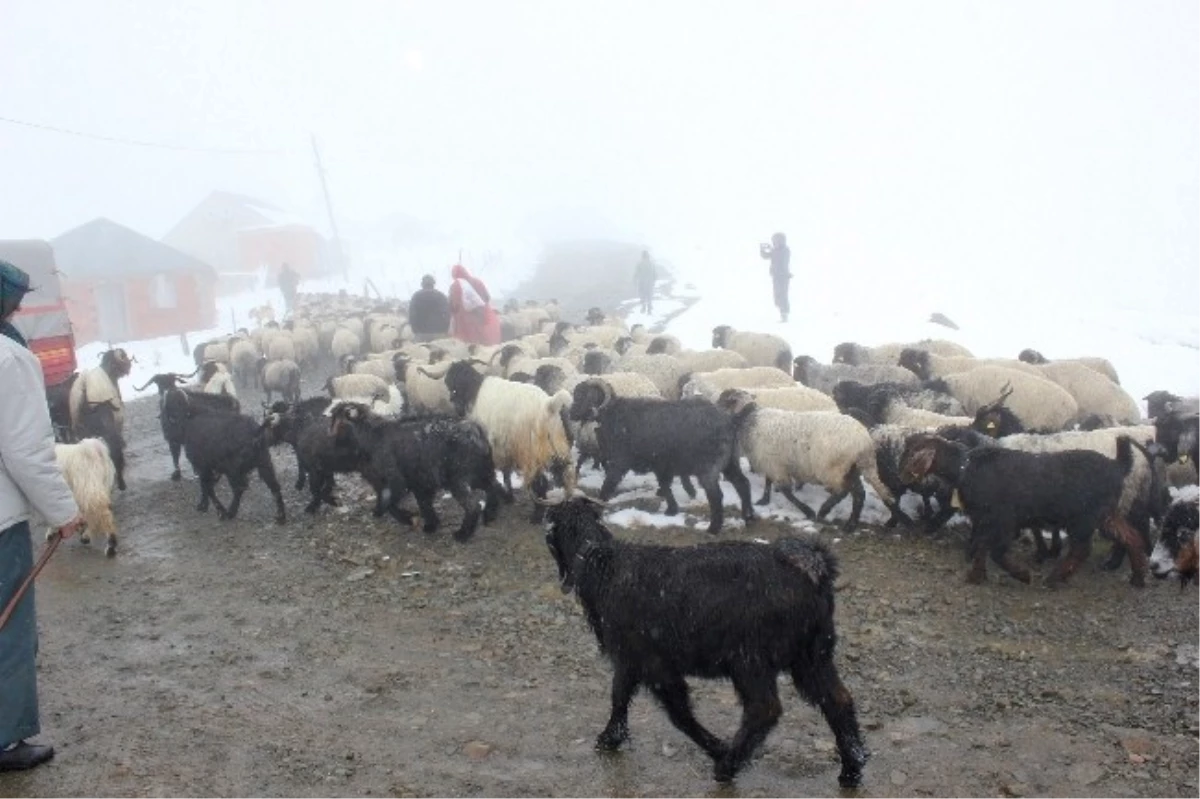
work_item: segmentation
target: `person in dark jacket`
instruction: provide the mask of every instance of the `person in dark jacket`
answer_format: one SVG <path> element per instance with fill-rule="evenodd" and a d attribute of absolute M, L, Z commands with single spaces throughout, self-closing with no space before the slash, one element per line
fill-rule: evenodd
<path fill-rule="evenodd" d="M 285 313 L 291 313 L 294 308 L 300 279 L 299 275 L 291 268 L 289 264 L 284 263 L 280 271 L 278 278 L 278 283 L 285 302 Z"/>
<path fill-rule="evenodd" d="M 448 298 L 445 294 L 435 288 L 435 277 L 427 274 L 421 279 L 421 289 L 412 295 L 409 305 L 409 320 L 416 342 L 426 342 L 448 336 L 451 316 Z"/>
<path fill-rule="evenodd" d="M 0 379 L 4 386 L 0 393 L 0 610 L 7 606 L 34 567 L 30 523 L 36 513 L 65 539 L 79 531 L 83 525 L 77 504 L 58 467 L 41 366 L 14 325 L 10 321 L 30 288 L 28 275 L 11 263 L 0 260 Z M 54 753 L 52 746 L 31 744 L 26 739 L 40 734 L 36 660 L 38 638 L 34 587 L 29 588 L 0 632 L 0 772 L 30 769 L 50 759 Z"/>
<path fill-rule="evenodd" d="M 792 276 L 790 269 L 790 250 L 786 242 L 786 236 L 782 233 L 774 233 L 770 245 L 764 243 L 760 245 L 760 253 L 761 257 L 770 261 L 769 272 L 773 282 L 774 303 L 781 313 L 781 322 L 787 322 L 790 309 L 788 293 L 790 280 Z"/>
<path fill-rule="evenodd" d="M 657 277 L 657 271 L 654 264 L 650 258 L 649 252 L 644 250 L 635 270 L 635 284 L 637 288 L 640 302 L 640 308 L 643 313 L 652 313 L 652 303 L 655 284 Z"/>

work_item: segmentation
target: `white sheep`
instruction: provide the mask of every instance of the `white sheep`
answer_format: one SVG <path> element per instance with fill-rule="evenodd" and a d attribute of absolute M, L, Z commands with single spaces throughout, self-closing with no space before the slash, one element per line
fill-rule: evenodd
<path fill-rule="evenodd" d="M 665 354 L 674 355 L 682 351 L 683 347 L 681 342 L 676 336 L 668 334 L 656 334 L 646 343 L 646 352 L 649 354 Z"/>
<path fill-rule="evenodd" d="M 973 357 L 972 353 L 964 347 L 953 342 L 937 339 L 926 339 L 918 342 L 906 343 L 889 343 L 873 347 L 868 347 L 851 342 L 847 342 L 837 345 L 834 350 L 833 363 L 843 363 L 853 365 L 896 365 L 902 351 L 906 349 L 915 349 L 943 356 Z"/>
<path fill-rule="evenodd" d="M 1051 363 L 1079 363 L 1102 374 L 1116 384 L 1120 384 L 1119 376 L 1113 364 L 1106 358 L 1094 356 L 1083 356 L 1072 358 L 1049 360 L 1037 350 L 1025 349 L 1018 354 L 1018 359 L 1024 362 L 1036 365 L 1041 365 Z"/>
<path fill-rule="evenodd" d="M 274 335 L 268 337 L 264 336 L 265 352 L 268 359 L 273 361 L 286 360 L 298 362 L 296 347 L 292 335 L 286 331 L 280 331 Z"/>
<path fill-rule="evenodd" d="M 1079 362 L 1065 361 L 1055 361 L 1036 366 L 1043 376 L 1065 389 L 1076 401 L 1079 407 L 1079 421 L 1083 421 L 1089 417 L 1098 417 L 1106 425 L 1125 425 L 1139 423 L 1142 418 L 1138 402 L 1118 385 L 1102 373 Z"/>
<path fill-rule="evenodd" d="M 397 382 L 392 359 L 368 357 L 364 358 L 358 358 L 354 356 L 346 356 L 343 360 L 343 365 L 348 374 L 357 374 L 373 376 L 387 383 Z"/>
<path fill-rule="evenodd" d="M 563 420 L 564 412 L 571 404 L 572 396 L 564 390 L 550 396 L 535 385 L 513 382 L 494 376 L 480 374 L 473 363 L 457 360 L 449 366 L 443 378 L 460 413 L 477 422 L 484 428 L 492 448 L 495 465 L 502 472 L 506 489 L 511 497 L 511 473 L 516 470 L 535 499 L 544 499 L 548 485 L 544 473 L 548 470 L 561 472 L 564 490 L 569 497 L 574 492 L 575 474 L 571 467 L 571 445 Z M 533 520 L 540 522 L 544 515 L 544 506 L 535 502 Z"/>
<path fill-rule="evenodd" d="M 397 356 L 394 361 L 394 370 L 403 386 L 405 398 L 409 408 L 419 412 L 452 414 L 454 410 L 446 384 L 442 378 L 452 362 L 443 362 L 435 366 L 423 367 L 421 361 L 414 360 L 402 354 Z"/>
<path fill-rule="evenodd" d="M 1066 390 L 1045 378 L 997 366 L 983 366 L 969 371 L 952 374 L 933 382 L 930 387 L 950 394 L 961 402 L 966 414 L 973 415 L 980 409 L 995 402 L 1011 388 L 1011 392 L 1003 402 L 1027 431 L 1049 433 L 1061 431 L 1078 418 L 1078 404 Z"/>
<path fill-rule="evenodd" d="M 750 388 L 745 390 L 761 408 L 772 408 L 800 412 L 823 411 L 837 412 L 839 410 L 835 401 L 829 396 L 817 390 L 798 384 L 790 387 L 764 388 Z"/>
<path fill-rule="evenodd" d="M 899 365 L 911 371 L 922 380 L 932 380 L 986 366 L 995 366 L 1025 373 L 1037 377 L 1043 377 L 1039 368 L 1016 359 L 986 358 L 976 358 L 968 356 L 942 356 L 922 350 L 909 348 L 902 351 L 899 357 Z"/>
<path fill-rule="evenodd" d="M 324 412 L 325 417 L 331 416 L 333 408 L 346 403 L 356 403 L 369 407 L 376 416 L 388 418 L 395 418 L 401 416 L 404 410 L 404 398 L 399 388 L 393 385 L 386 385 L 386 391 L 382 394 L 355 396 L 340 396 L 333 398 L 329 405 Z"/>
<path fill-rule="evenodd" d="M 204 349 L 203 360 L 229 364 L 231 359 L 230 347 L 227 341 L 222 340 L 207 343 Z"/>
<path fill-rule="evenodd" d="M 775 367 L 790 375 L 792 370 L 792 350 L 788 342 L 778 335 L 747 331 L 739 331 L 727 325 L 720 325 L 713 329 L 712 344 L 714 348 L 733 350 L 743 355 L 751 366 Z"/>
<path fill-rule="evenodd" d="M 361 339 L 347 327 L 340 326 L 332 331 L 332 337 L 330 343 L 330 351 L 334 359 L 340 363 L 345 356 L 360 356 L 362 349 Z"/>
<path fill-rule="evenodd" d="M 688 375 L 681 383 L 680 397 L 701 396 L 714 402 L 722 391 L 733 388 L 795 387 L 796 383 L 789 374 L 771 366 L 752 366 L 741 369 L 724 369 Z"/>
<path fill-rule="evenodd" d="M 344 375 L 330 377 L 327 381 L 325 387 L 332 398 L 356 398 L 382 396 L 387 396 L 389 383 L 376 375 L 364 373 L 352 373 Z"/>
<path fill-rule="evenodd" d="M 259 362 L 259 378 L 261 389 L 264 393 L 268 404 L 271 400 L 272 394 L 276 392 L 280 393 L 286 401 L 295 402 L 300 401 L 300 387 L 301 371 L 299 365 L 295 361 L 288 359 L 271 361 L 261 358 Z"/>
<path fill-rule="evenodd" d="M 73 495 L 87 526 L 80 536 L 82 543 L 90 542 L 92 534 L 104 534 L 106 538 L 105 555 L 111 556 L 115 555 L 117 544 L 117 530 L 111 506 L 111 498 L 116 479 L 116 470 L 105 442 L 99 438 L 85 438 L 75 444 L 55 444 L 56 462 Z"/>
<path fill-rule="evenodd" d="M 617 371 L 639 373 L 649 378 L 655 385 L 663 397 L 669 399 L 679 399 L 680 379 L 690 371 L 676 356 L 661 354 L 650 355 L 641 355 L 625 356 L 619 360 L 615 367 Z"/>
<path fill-rule="evenodd" d="M 230 367 L 236 380 L 244 387 L 252 386 L 255 382 L 260 352 L 251 339 L 239 338 L 230 345 Z"/>
<path fill-rule="evenodd" d="M 747 392 L 731 388 L 720 393 L 716 404 L 734 414 L 739 452 L 748 459 L 751 470 L 766 478 L 764 493 L 758 504 L 769 503 L 772 483 L 778 483 L 783 494 L 811 519 L 821 519 L 849 493 L 852 497 L 852 509 L 843 529 L 849 531 L 857 525 L 865 499 L 862 481 L 866 481 L 893 512 L 897 511 L 894 497 L 881 480 L 877 470 L 875 447 L 867 428 L 849 416 L 835 412 L 797 412 L 758 406 Z M 793 489 L 807 483 L 821 484 L 831 495 L 816 513 L 794 495 Z"/>
<path fill-rule="evenodd" d="M 674 355 L 683 366 L 685 372 L 709 372 L 724 369 L 745 368 L 751 365 L 745 357 L 737 351 L 726 349 L 710 349 L 706 350 L 682 350 Z"/>
<path fill-rule="evenodd" d="M 865 385 L 873 385 L 881 383 L 891 383 L 916 386 L 920 381 L 913 372 L 895 364 L 889 365 L 870 363 L 859 365 L 845 363 L 821 364 L 812 357 L 807 355 L 796 356 L 793 362 L 793 376 L 798 382 L 827 394 L 832 394 L 837 384 L 846 381 L 852 381 Z"/>

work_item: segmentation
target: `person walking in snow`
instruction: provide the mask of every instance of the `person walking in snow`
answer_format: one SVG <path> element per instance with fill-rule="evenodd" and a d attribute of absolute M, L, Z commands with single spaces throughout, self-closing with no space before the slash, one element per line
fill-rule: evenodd
<path fill-rule="evenodd" d="M 288 264 L 284 262 L 278 276 L 278 283 L 285 302 L 285 314 L 290 314 L 294 308 L 300 279 L 299 275 Z"/>
<path fill-rule="evenodd" d="M 501 333 L 499 316 L 490 303 L 490 295 L 483 281 L 473 276 L 459 263 L 451 268 L 452 281 L 448 296 L 451 315 L 451 335 L 465 342 L 491 346 L 500 343 Z"/>
<path fill-rule="evenodd" d="M 416 342 L 425 343 L 448 335 L 451 321 L 451 313 L 448 298 L 435 287 L 436 282 L 434 276 L 426 274 L 421 281 L 421 289 L 412 295 L 409 305 L 409 321 Z"/>
<path fill-rule="evenodd" d="M 657 276 L 657 270 L 647 250 L 643 250 L 641 257 L 635 269 L 634 281 L 638 292 L 641 312 L 648 314 L 652 313 L 652 303 L 655 284 Z"/>
<path fill-rule="evenodd" d="M 10 320 L 31 288 L 28 274 L 11 263 L 0 261 L 0 377 L 5 387 L 0 393 L 0 608 L 7 606 L 34 567 L 30 520 L 36 513 L 65 539 L 80 531 L 84 524 L 74 498 L 56 463 L 54 440 L 41 365 Z M 54 754 L 53 746 L 30 744 L 25 740 L 41 733 L 36 668 L 38 638 L 34 587 L 27 591 L 0 632 L 0 772 L 27 770 L 48 761 Z"/>
<path fill-rule="evenodd" d="M 781 313 L 781 322 L 787 322 L 790 309 L 788 293 L 790 280 L 792 276 L 790 269 L 790 250 L 786 242 L 786 236 L 782 233 L 774 233 L 771 239 L 771 244 L 760 244 L 760 256 L 770 261 L 769 271 L 773 285 L 774 303 Z"/>

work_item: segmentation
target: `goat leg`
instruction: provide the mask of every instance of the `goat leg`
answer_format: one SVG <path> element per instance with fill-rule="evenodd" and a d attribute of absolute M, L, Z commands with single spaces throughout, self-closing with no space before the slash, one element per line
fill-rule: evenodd
<path fill-rule="evenodd" d="M 179 482 L 182 478 L 179 462 L 182 446 L 182 442 L 172 441 L 168 443 L 174 469 L 169 478 L 175 482 Z"/>
<path fill-rule="evenodd" d="M 1046 580 L 1046 584 L 1050 586 L 1057 586 L 1063 583 L 1085 562 L 1091 551 L 1092 525 L 1085 522 L 1087 529 L 1084 531 L 1082 524 L 1078 529 L 1068 529 L 1068 540 L 1069 544 L 1067 556 L 1056 565 Z"/>
<path fill-rule="evenodd" d="M 709 534 L 717 534 L 722 530 L 724 516 L 723 497 L 717 477 L 713 475 L 707 475 L 698 478 L 705 492 L 709 506 L 710 521 L 708 529 Z"/>
<path fill-rule="evenodd" d="M 749 523 L 757 519 L 753 506 L 749 480 L 742 471 L 740 465 L 736 459 L 731 459 L 722 472 L 727 480 L 733 485 L 741 503 L 743 521 Z"/>
<path fill-rule="evenodd" d="M 661 471 L 656 473 L 656 477 L 658 484 L 657 495 L 666 500 L 667 508 L 666 506 L 665 515 L 670 516 L 678 515 L 679 508 L 674 496 L 672 488 L 672 484 L 674 477 L 672 473 L 668 471 Z"/>
<path fill-rule="evenodd" d="M 427 534 L 432 534 L 436 532 L 440 525 L 440 520 L 436 512 L 434 505 L 432 492 L 418 491 L 414 489 L 414 497 L 417 503 L 420 514 L 423 520 L 423 531 Z"/>
<path fill-rule="evenodd" d="M 208 511 L 210 499 L 215 499 L 214 489 L 216 477 L 211 471 L 205 470 L 199 474 L 200 491 L 201 495 L 195 510 L 203 513 Z"/>
<path fill-rule="evenodd" d="M 223 520 L 231 520 L 235 519 L 239 510 L 242 497 L 248 487 L 248 480 L 246 475 L 235 478 L 230 474 L 229 479 L 233 494 L 230 506 L 224 510 L 217 508 L 222 512 L 220 518 Z"/>
<path fill-rule="evenodd" d="M 502 470 L 504 493 L 504 498 L 506 502 L 510 504 L 515 501 L 515 494 L 513 489 L 511 480 L 512 474 L 512 470 L 508 468 Z"/>
<path fill-rule="evenodd" d="M 531 491 L 536 500 L 545 500 L 551 484 L 543 472 L 539 471 L 528 482 Z M 531 517 L 531 522 L 535 524 L 541 524 L 545 516 L 546 506 L 539 501 L 533 502 L 533 511 Z"/>
<path fill-rule="evenodd" d="M 673 674 L 669 676 L 656 675 L 657 679 L 647 682 L 652 692 L 663 707 L 674 726 L 694 741 L 713 761 L 720 761 L 728 755 L 729 747 L 700 723 L 695 717 L 692 708 L 687 684 L 681 675 Z"/>
<path fill-rule="evenodd" d="M 734 686 L 743 704 L 742 723 L 734 736 L 724 757 L 716 761 L 713 778 L 720 782 L 729 782 L 746 763 L 776 725 L 782 713 L 775 674 L 744 674 L 734 673 L 733 678 Z"/>
<path fill-rule="evenodd" d="M 597 737 L 596 748 L 602 751 L 616 751 L 628 737 L 628 712 L 629 706 L 639 686 L 639 681 L 633 670 L 618 662 L 614 664 L 614 671 L 611 692 L 611 713 L 605 728 Z"/>
<path fill-rule="evenodd" d="M 279 481 L 278 481 L 268 449 L 264 448 L 260 451 L 257 467 L 258 476 L 271 492 L 276 508 L 275 523 L 281 525 L 286 523 L 286 510 Z"/>
<path fill-rule="evenodd" d="M 475 533 L 479 523 L 480 511 L 478 504 L 474 499 L 468 486 L 461 480 L 450 486 L 450 492 L 463 511 L 464 515 L 461 525 L 454 534 L 455 540 L 462 542 L 469 540 Z"/>
<path fill-rule="evenodd" d="M 684 474 L 680 476 L 681 486 L 689 498 L 690 499 L 695 499 L 697 495 L 697 491 L 689 475 Z"/>
<path fill-rule="evenodd" d="M 760 506 L 765 506 L 769 504 L 771 500 L 772 479 L 766 477 L 764 484 L 764 489 L 760 499 L 755 503 Z"/>
<path fill-rule="evenodd" d="M 855 467 L 849 479 L 849 490 L 852 500 L 851 513 L 842 528 L 844 532 L 851 532 L 858 524 L 865 501 L 865 489 Z"/>
<path fill-rule="evenodd" d="M 1140 533 L 1118 514 L 1113 514 L 1107 521 L 1106 526 L 1118 540 L 1118 544 L 1123 544 L 1129 555 L 1131 572 L 1130 583 L 1135 587 L 1141 588 L 1145 586 L 1145 577 L 1148 571 L 1148 563 L 1142 539 Z"/>
<path fill-rule="evenodd" d="M 800 500 L 794 493 L 794 486 L 780 486 L 780 492 L 800 510 L 809 520 L 813 520 L 817 518 L 816 514 L 810 506 Z"/>
<path fill-rule="evenodd" d="M 842 787 L 850 788 L 858 786 L 861 780 L 862 770 L 870 755 L 863 742 L 852 696 L 842 683 L 833 662 L 829 660 L 816 668 L 797 667 L 792 670 L 793 681 L 798 691 L 805 699 L 818 705 L 830 728 L 834 734 L 841 762 L 839 782 Z"/>

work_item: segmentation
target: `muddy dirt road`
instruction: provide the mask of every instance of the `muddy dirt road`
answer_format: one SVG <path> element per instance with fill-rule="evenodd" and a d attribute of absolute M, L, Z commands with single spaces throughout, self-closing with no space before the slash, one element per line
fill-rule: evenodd
<path fill-rule="evenodd" d="M 115 560 L 74 540 L 60 548 L 39 582 L 43 737 L 59 748 L 53 764 L 26 774 L 0 775 L 0 795 L 322 795 L 589 795 L 792 796 L 836 794 L 837 755 L 821 716 L 784 686 L 784 716 L 754 764 L 728 789 L 712 783 L 710 763 L 644 694 L 634 701 L 628 750 L 616 756 L 599 756 L 591 746 L 607 717 L 609 673 L 573 599 L 559 593 L 553 564 L 525 503 L 503 509 L 500 521 L 464 545 L 371 519 L 367 500 L 313 517 L 302 514 L 290 451 L 275 452 L 292 520 L 277 528 L 266 489 L 255 481 L 235 523 L 195 512 L 197 489 L 185 464 L 185 482 L 172 484 L 152 400 L 129 408 L 130 488 L 116 501 L 123 537 Z M 1021 585 L 994 573 L 984 587 L 965 586 L 961 540 L 864 530 L 852 535 L 823 531 L 840 555 L 843 575 L 838 609 L 839 669 L 857 700 L 871 758 L 861 795 L 1197 796 L 1197 590 L 1157 581 L 1140 591 L 1097 567 L 1106 545 L 1063 591 Z M 694 682 L 698 717 L 723 736 L 735 729 L 739 709 L 728 685 Z M 617 531 L 630 539 L 699 542 L 705 533 L 684 529 Z M 732 535 L 776 536 L 785 528 L 766 521 Z M 459 521 L 453 503 L 443 503 L 446 527 Z"/>

